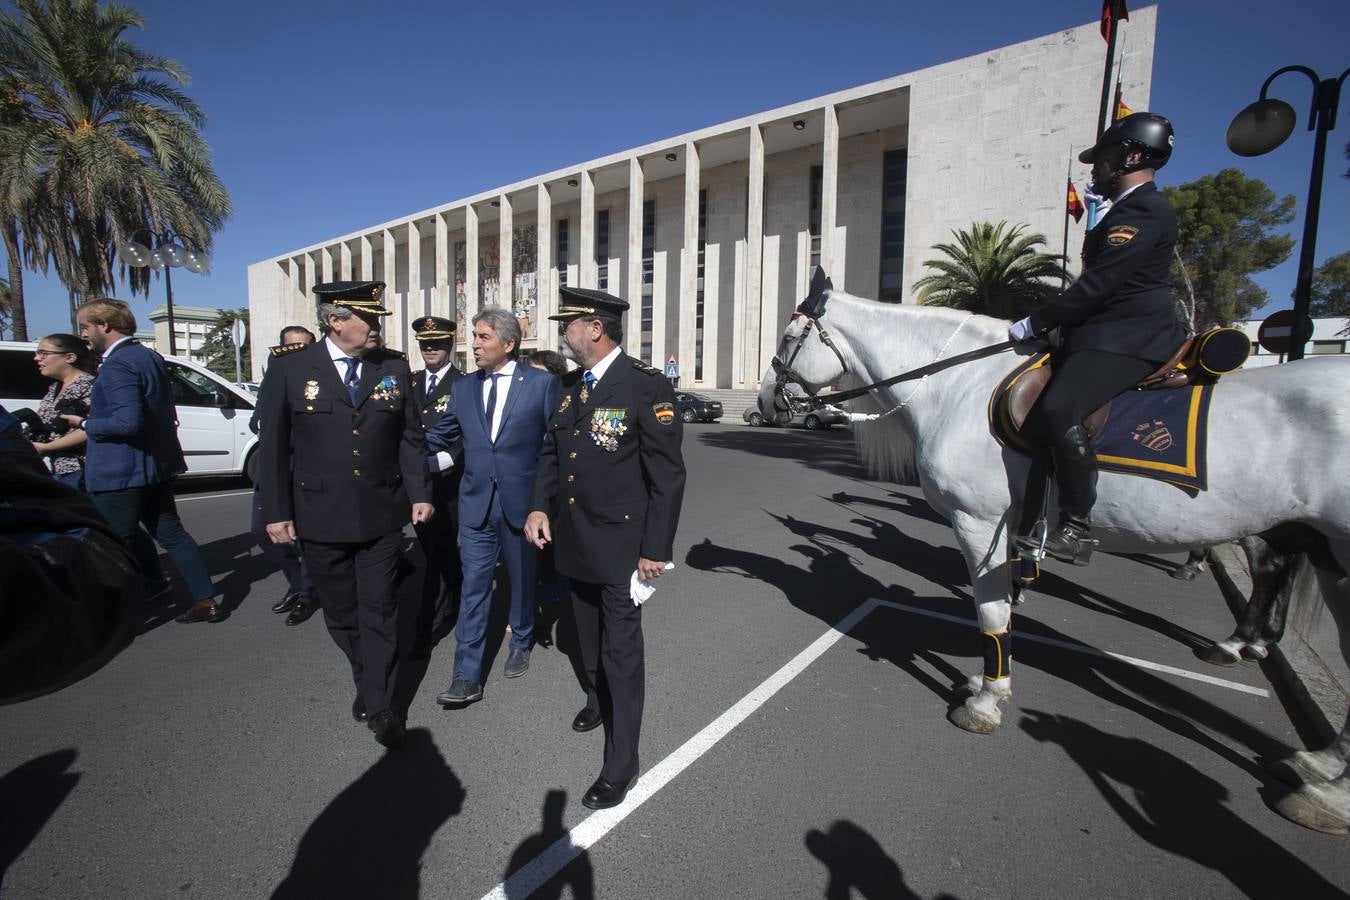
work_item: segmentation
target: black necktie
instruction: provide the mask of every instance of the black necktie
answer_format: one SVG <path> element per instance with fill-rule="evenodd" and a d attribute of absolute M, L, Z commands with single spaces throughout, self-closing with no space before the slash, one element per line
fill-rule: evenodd
<path fill-rule="evenodd" d="M 428 373 L 427 378 L 425 392 L 426 397 L 429 398 L 434 391 L 437 383 L 437 376 L 433 373 Z"/>
<path fill-rule="evenodd" d="M 358 367 L 360 362 L 359 358 L 351 357 L 346 357 L 345 362 L 347 363 L 348 369 L 344 383 L 353 406 L 356 405 L 359 389 Z"/>
<path fill-rule="evenodd" d="M 497 379 L 500 374 L 489 374 L 490 386 L 486 403 L 486 410 L 487 432 L 490 440 L 494 439 L 492 435 L 497 395 Z"/>

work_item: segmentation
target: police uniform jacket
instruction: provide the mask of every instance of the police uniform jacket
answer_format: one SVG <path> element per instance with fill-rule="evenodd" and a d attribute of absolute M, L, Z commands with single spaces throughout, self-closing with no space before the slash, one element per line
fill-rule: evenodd
<path fill-rule="evenodd" d="M 1150 181 L 1136 188 L 1110 209 L 1084 239 L 1084 274 L 1059 297 L 1031 315 L 1032 330 L 1038 334 L 1060 325 L 1062 352 L 1093 349 L 1107 351 L 1159 363 L 1167 361 L 1185 341 L 1185 333 L 1177 317 L 1169 272 L 1177 235 L 1176 215 L 1164 194 Z"/>
<path fill-rule="evenodd" d="M 292 520 L 301 538 L 328 543 L 368 542 L 403 528 L 410 520 L 411 502 L 431 502 L 430 477 L 422 425 L 406 359 L 390 351 L 372 350 L 363 357 L 358 397 L 353 405 L 329 353 L 326 340 L 273 360 L 260 398 L 261 424 L 260 463 L 264 520 L 269 523 Z"/>
<path fill-rule="evenodd" d="M 673 387 L 660 372 L 620 352 L 584 404 L 580 398 L 582 371 L 569 372 L 562 380 L 563 395 L 549 423 L 537 468 L 532 509 L 549 514 L 557 571 L 573 579 L 597 584 L 627 584 L 639 558 L 671 561 L 686 475 L 681 451 L 682 425 L 675 408 Z"/>
<path fill-rule="evenodd" d="M 438 423 L 447 410 L 450 402 L 452 384 L 464 375 L 452 364 L 448 369 L 445 377 L 439 380 L 430 396 L 426 396 L 425 387 L 428 374 L 427 370 L 421 370 L 413 374 L 413 381 L 420 419 L 425 432 Z M 450 472 L 432 473 L 441 477 L 462 471 L 462 440 L 456 440 L 451 445 L 449 451 L 458 463 Z"/>

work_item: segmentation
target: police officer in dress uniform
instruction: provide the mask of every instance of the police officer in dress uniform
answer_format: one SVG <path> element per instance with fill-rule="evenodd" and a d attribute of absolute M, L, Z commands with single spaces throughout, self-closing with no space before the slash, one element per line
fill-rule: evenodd
<path fill-rule="evenodd" d="M 598 714 L 605 726 L 604 762 L 599 777 L 582 798 L 584 805 L 595 810 L 621 803 L 639 771 L 638 748 L 644 697 L 644 650 L 640 609 L 629 592 L 634 570 L 643 581 L 658 578 L 671 558 L 686 476 L 681 450 L 682 428 L 670 383 L 660 371 L 627 356 L 621 349 L 624 300 L 600 291 L 563 287 L 557 319 L 566 354 L 581 366 L 560 380 L 563 394 L 540 451 L 531 512 L 525 526 L 526 536 L 540 548 L 554 541 L 556 567 L 569 581 L 583 667 L 589 679 L 588 702 L 572 726 Z"/>
<path fill-rule="evenodd" d="M 364 281 L 314 285 L 323 340 L 273 360 L 261 397 L 261 458 L 264 512 L 268 533 L 277 544 L 303 538 L 303 552 L 332 637 L 349 659 L 357 691 L 351 713 L 357 721 L 366 721 L 380 743 L 391 748 L 401 743 L 404 731 L 401 712 L 393 708 L 398 656 L 395 586 L 403 526 L 423 523 L 432 516 L 432 492 L 422 428 L 407 362 L 399 353 L 366 347 L 369 333 L 388 312 L 380 303 L 384 282 Z"/>
<path fill-rule="evenodd" d="M 1177 317 L 1169 271 L 1178 231 L 1175 214 L 1164 194 L 1155 188 L 1154 175 L 1169 159 L 1174 139 L 1171 123 L 1159 114 L 1135 113 L 1109 127 L 1094 146 L 1080 153 L 1079 161 L 1093 165 L 1092 191 L 1112 200 L 1109 212 L 1085 235 L 1083 275 L 1059 297 L 1010 327 L 1010 338 L 1021 342 L 1060 327 L 1060 345 L 1051 358 L 1053 376 L 1027 418 L 1026 435 L 1050 451 L 1059 495 L 1059 523 L 1046 540 L 1045 553 L 1063 561 L 1085 566 L 1096 543 L 1090 536 L 1090 514 L 1096 498 L 1097 473 L 1094 452 L 1082 420 L 1109 400 L 1144 379 L 1173 356 L 1187 337 Z M 1037 541 L 1024 537 L 1017 542 L 1023 549 L 1035 549 Z"/>
<path fill-rule="evenodd" d="M 434 517 L 415 527 L 426 562 L 417 640 L 428 650 L 433 634 L 443 634 L 453 625 L 461 587 L 462 571 L 458 547 L 458 492 L 462 469 L 460 462 L 462 442 L 456 441 L 448 451 L 432 452 L 428 458 L 432 478 Z M 413 322 L 414 333 L 426 368 L 413 374 L 414 389 L 424 430 L 432 428 L 448 410 L 452 383 L 464 374 L 452 364 L 456 323 L 448 318 L 426 316 Z"/>

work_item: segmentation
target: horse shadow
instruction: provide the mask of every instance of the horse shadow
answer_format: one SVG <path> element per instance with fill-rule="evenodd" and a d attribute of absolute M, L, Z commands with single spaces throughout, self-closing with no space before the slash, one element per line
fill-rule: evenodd
<path fill-rule="evenodd" d="M 1033 587 L 1026 592 L 1031 596 L 1045 595 L 1082 608 L 1091 613 L 1109 616 L 1152 631 L 1191 650 L 1208 648 L 1214 641 L 1164 617 L 1144 610 L 1068 580 L 1050 570 L 1042 570 Z"/>
<path fill-rule="evenodd" d="M 1342 896 L 1341 890 L 1278 843 L 1259 832 L 1225 805 L 1229 790 L 1182 759 L 1144 740 L 1109 734 L 1075 718 L 1026 709 L 1019 726 L 1037 742 L 1058 744 L 1088 777 L 1119 818 L 1153 846 L 1206 867 L 1230 881 L 1241 894 L 1251 897 L 1270 896 L 1303 897 Z"/>
<path fill-rule="evenodd" d="M 940 526 L 950 526 L 948 520 L 939 515 L 928 503 L 921 498 L 894 491 L 889 492 L 885 499 L 850 493 L 840 490 L 829 496 L 819 495 L 822 499 L 844 506 L 869 506 L 921 519 Z"/>
<path fill-rule="evenodd" d="M 546 851 L 568 833 L 562 819 L 567 797 L 566 790 L 555 789 L 547 792 L 543 805 L 540 831 L 525 838 L 511 854 L 503 880 L 505 900 L 523 900 L 528 897 L 538 900 L 556 900 L 564 895 L 563 887 L 570 888 L 570 896 L 576 900 L 591 900 L 594 896 L 594 875 L 588 852 L 584 849 L 559 872 L 542 885 L 533 889 L 513 887 L 510 877 Z"/>
<path fill-rule="evenodd" d="M 18 766 L 0 778 L 0 833 L 0 895 L 4 895 L 4 882 L 6 874 L 79 782 L 81 774 L 69 771 L 78 756 L 77 750 L 69 748 L 45 754 Z"/>
<path fill-rule="evenodd" d="M 812 432 L 778 428 L 739 428 L 719 431 L 698 431 L 698 439 L 708 446 L 774 459 L 791 460 L 807 467 L 843 477 L 864 480 L 869 476 L 859 456 L 851 434 L 846 430 L 831 430 Z"/>
<path fill-rule="evenodd" d="M 301 837 L 291 869 L 271 896 L 276 899 L 379 897 L 403 900 L 420 896 L 421 860 L 437 830 L 462 810 L 466 792 L 425 729 L 410 729 L 400 750 L 387 752 L 356 780 L 333 799 Z"/>
<path fill-rule="evenodd" d="M 850 523 L 869 530 L 866 535 L 793 517 L 767 513 L 795 535 L 821 546 L 832 545 L 851 548 L 868 557 L 890 563 L 903 570 L 920 576 L 936 584 L 954 588 L 970 586 L 969 570 L 960 551 L 950 547 L 936 547 L 905 534 L 890 522 L 865 515 L 852 519 Z"/>
<path fill-rule="evenodd" d="M 805 834 L 804 843 L 809 852 L 828 869 L 828 879 L 824 893 L 825 900 L 850 900 L 855 894 L 866 900 L 922 900 L 921 896 L 906 886 L 901 868 L 870 834 L 852 821 L 836 819 L 826 831 L 812 829 Z M 948 894 L 938 896 L 937 900 L 954 900 Z"/>

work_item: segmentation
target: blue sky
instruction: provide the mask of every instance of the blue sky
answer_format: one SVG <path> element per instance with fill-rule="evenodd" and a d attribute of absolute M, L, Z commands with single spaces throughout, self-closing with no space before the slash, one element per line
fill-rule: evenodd
<path fill-rule="evenodd" d="M 1098 0 L 978 0 L 941 4 L 843 0 L 821 5 L 797 0 L 583 4 L 421 2 L 138 0 L 148 26 L 133 38 L 146 48 L 176 58 L 193 75 L 190 91 L 206 110 L 217 170 L 232 195 L 236 213 L 218 236 L 210 275 L 180 274 L 173 280 L 176 304 L 238 308 L 247 304 L 246 266 L 279 253 L 560 167 L 788 103 L 980 52 L 1095 20 L 1101 8 Z M 1150 109 L 1172 117 L 1179 135 L 1175 154 L 1158 181 L 1175 185 L 1233 165 L 1298 199 L 1298 216 L 1289 231 L 1299 237 L 1314 144 L 1306 126 L 1312 86 L 1303 76 L 1283 75 L 1270 92 L 1295 106 L 1300 124 L 1288 143 L 1266 157 L 1243 161 L 1224 148 L 1223 134 L 1234 113 L 1256 98 L 1263 79 L 1277 68 L 1298 62 L 1328 78 L 1350 66 L 1343 0 L 1286 0 L 1277 4 L 1235 4 L 1228 0 L 1169 0 L 1160 4 Z M 1331 132 L 1317 247 L 1318 262 L 1350 248 L 1350 187 L 1343 147 L 1350 141 L 1350 94 L 1347 89 L 1338 130 Z M 58 283 L 28 273 L 25 282 L 31 335 L 67 329 L 66 292 Z M 1297 246 L 1288 263 L 1258 278 L 1271 295 L 1270 310 L 1288 305 L 1297 266 Z M 155 281 L 149 298 L 132 300 L 141 313 L 164 301 L 163 281 Z"/>

